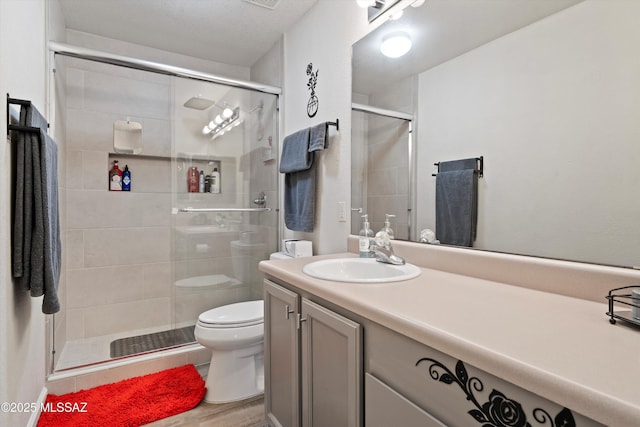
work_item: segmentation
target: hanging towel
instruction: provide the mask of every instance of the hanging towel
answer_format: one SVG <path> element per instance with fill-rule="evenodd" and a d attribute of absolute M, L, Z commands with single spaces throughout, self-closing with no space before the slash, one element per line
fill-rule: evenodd
<path fill-rule="evenodd" d="M 327 144 L 327 122 L 297 132 L 284 138 L 280 168 L 280 172 L 285 174 L 284 203 L 284 214 L 285 224 L 290 230 L 306 232 L 313 231 L 315 219 L 315 204 L 316 170 L 314 159 L 314 153 L 324 149 Z"/>
<path fill-rule="evenodd" d="M 477 215 L 477 195 L 478 177 L 475 158 L 449 162 L 440 162 L 439 171 L 436 177 L 436 234 L 441 243 L 455 245 L 471 247 L 476 237 Z"/>
<path fill-rule="evenodd" d="M 308 128 L 296 132 L 286 137 L 283 141 L 283 145 L 279 172 L 284 173 L 292 173 L 307 170 L 312 166 L 313 160 L 313 154 L 309 150 L 309 143 L 310 129 Z"/>
<path fill-rule="evenodd" d="M 308 151 L 311 152 L 323 150 L 328 147 L 328 126 L 327 121 L 310 128 L 310 139 Z"/>
<path fill-rule="evenodd" d="M 16 141 L 16 189 L 14 217 L 14 274 L 23 290 L 30 290 L 31 295 L 35 297 L 44 296 L 42 309 L 45 314 L 53 314 L 60 309 L 57 293 L 61 266 L 61 247 L 59 223 L 57 165 L 57 147 L 54 141 L 46 134 L 47 122 L 34 106 L 30 105 L 21 107 L 21 118 L 26 108 L 25 125 L 36 128 L 40 128 L 40 132 L 19 132 Z"/>

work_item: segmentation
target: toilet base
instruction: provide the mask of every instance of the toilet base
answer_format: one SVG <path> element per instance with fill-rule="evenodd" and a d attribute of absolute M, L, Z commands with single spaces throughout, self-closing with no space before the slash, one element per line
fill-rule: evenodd
<path fill-rule="evenodd" d="M 247 348 L 229 351 L 221 351 L 213 350 L 206 382 L 206 393 L 203 401 L 210 403 L 227 403 L 242 400 L 262 394 L 264 390 L 264 372 L 263 341 L 258 344 Z"/>

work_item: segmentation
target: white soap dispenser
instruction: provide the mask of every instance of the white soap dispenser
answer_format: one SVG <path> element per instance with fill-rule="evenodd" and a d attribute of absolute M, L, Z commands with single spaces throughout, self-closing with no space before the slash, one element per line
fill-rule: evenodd
<path fill-rule="evenodd" d="M 362 215 L 363 221 L 363 226 L 359 234 L 359 256 L 362 258 L 372 258 L 374 255 L 371 246 L 372 239 L 374 238 L 374 233 L 370 226 L 368 219 L 368 214 Z"/>

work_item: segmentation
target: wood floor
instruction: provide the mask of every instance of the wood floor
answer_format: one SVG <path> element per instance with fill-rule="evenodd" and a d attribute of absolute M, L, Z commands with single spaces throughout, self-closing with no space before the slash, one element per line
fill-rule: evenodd
<path fill-rule="evenodd" d="M 145 425 L 148 427 L 261 427 L 266 426 L 264 408 L 264 399 L 262 395 L 257 397 L 237 402 L 222 404 L 211 404 L 203 401 L 195 408 L 186 412 Z"/>

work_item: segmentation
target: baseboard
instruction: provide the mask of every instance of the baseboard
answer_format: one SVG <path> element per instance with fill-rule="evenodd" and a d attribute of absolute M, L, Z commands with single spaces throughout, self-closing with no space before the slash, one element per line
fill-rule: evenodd
<path fill-rule="evenodd" d="M 37 400 L 36 411 L 32 412 L 27 424 L 27 427 L 37 427 L 38 421 L 41 413 L 41 409 L 44 405 L 48 392 L 46 387 L 43 387 Z"/>

